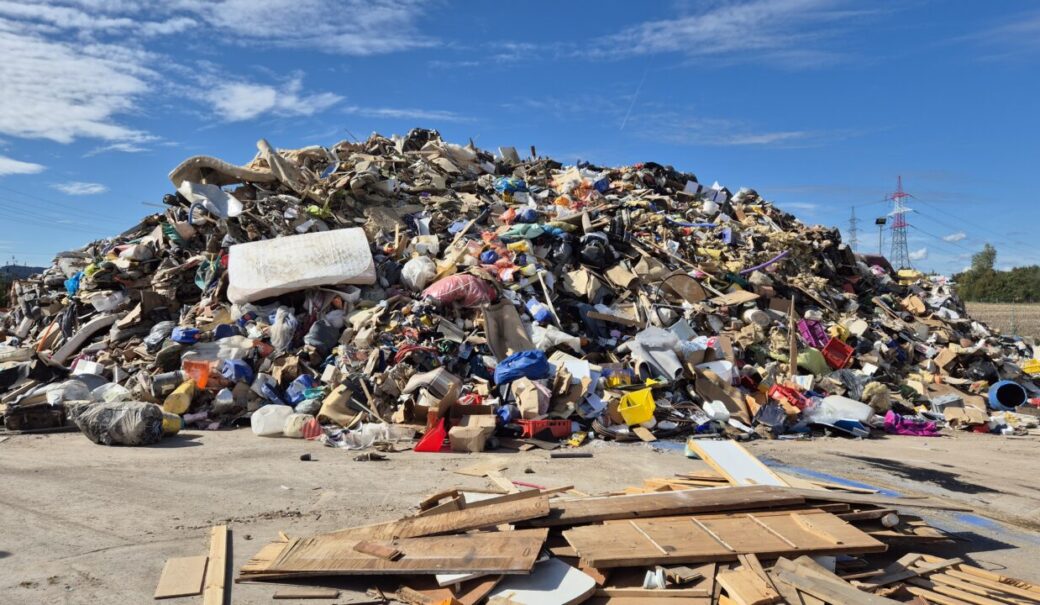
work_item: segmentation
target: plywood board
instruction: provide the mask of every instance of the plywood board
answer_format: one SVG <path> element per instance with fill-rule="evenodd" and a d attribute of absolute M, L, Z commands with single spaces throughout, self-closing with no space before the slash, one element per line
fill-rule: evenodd
<path fill-rule="evenodd" d="M 705 515 L 610 521 L 601 526 L 582 526 L 564 532 L 564 537 L 578 553 L 583 563 L 599 568 L 736 560 L 740 554 L 753 553 L 768 558 L 806 554 L 852 554 L 885 551 L 887 546 L 832 514 L 821 511 L 808 510 L 797 513 L 810 519 L 813 525 L 842 540 L 839 546 L 806 529 L 792 518 L 792 512 L 767 512 L 747 514 Z"/>
<path fill-rule="evenodd" d="M 529 520 L 549 515 L 550 510 L 548 496 L 506 502 L 420 517 L 413 517 L 391 522 L 345 529 L 327 534 L 334 537 L 357 539 L 366 538 L 375 539 L 411 538 L 464 531 Z"/>
<path fill-rule="evenodd" d="M 172 558 L 167 560 L 162 571 L 154 596 L 155 599 L 159 599 L 198 595 L 202 593 L 206 564 L 208 557 L 203 556 Z"/>
<path fill-rule="evenodd" d="M 274 593 L 273 598 L 277 600 L 304 599 L 338 599 L 340 592 L 338 589 L 315 587 L 294 587 L 280 590 Z"/>
<path fill-rule="evenodd" d="M 793 506 L 804 503 L 803 497 L 771 486 L 712 488 L 670 492 L 585 498 L 553 502 L 548 516 L 533 519 L 523 524 L 533 526 L 553 526 L 582 524 L 614 519 L 655 517 L 721 511 L 764 509 L 770 507 Z"/>
<path fill-rule="evenodd" d="M 394 546 L 404 555 L 392 561 L 367 555 L 353 550 L 358 540 L 329 534 L 308 538 L 295 539 L 282 543 L 275 543 L 276 548 L 262 551 L 241 570 L 242 578 L 269 578 L 323 575 L 476 573 L 518 574 L 530 572 L 547 534 L 547 530 L 535 529 L 504 532 L 492 532 L 400 539 L 394 542 Z"/>
<path fill-rule="evenodd" d="M 786 482 L 745 449 L 742 445 L 734 441 L 689 440 L 687 444 L 688 448 L 693 451 L 704 461 L 732 484 L 740 486 L 755 485 L 788 486 Z"/>

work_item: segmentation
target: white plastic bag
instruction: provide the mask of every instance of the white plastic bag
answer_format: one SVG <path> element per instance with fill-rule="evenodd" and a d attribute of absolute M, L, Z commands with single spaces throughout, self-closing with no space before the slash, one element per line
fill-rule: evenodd
<path fill-rule="evenodd" d="M 250 420 L 252 432 L 259 436 L 273 436 L 282 435 L 285 427 L 287 418 L 294 412 L 290 406 L 277 404 L 269 404 L 262 407 L 252 414 Z"/>
<path fill-rule="evenodd" d="M 292 317 L 292 309 L 281 305 L 276 312 L 274 323 L 270 326 L 270 338 L 272 346 L 279 352 L 287 350 L 292 340 L 295 330 L 296 319 Z"/>
<path fill-rule="evenodd" d="M 401 280 L 404 285 L 413 291 L 417 292 L 423 290 L 436 276 L 437 270 L 435 262 L 427 256 L 418 256 L 409 260 L 403 265 L 401 273 Z"/>

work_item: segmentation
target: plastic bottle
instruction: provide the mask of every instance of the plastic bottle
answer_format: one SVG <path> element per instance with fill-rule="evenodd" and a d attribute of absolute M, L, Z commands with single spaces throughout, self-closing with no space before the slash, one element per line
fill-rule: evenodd
<path fill-rule="evenodd" d="M 232 391 L 228 388 L 224 388 L 217 393 L 212 403 L 214 413 L 220 414 L 230 410 L 235 406 L 234 396 Z"/>
<path fill-rule="evenodd" d="M 175 414 L 183 414 L 190 408 L 193 397 L 195 393 L 195 385 L 194 381 L 189 379 L 181 383 L 165 400 L 163 404 L 163 411 Z"/>
<path fill-rule="evenodd" d="M 284 430 L 285 424 L 288 417 L 293 414 L 292 408 L 286 405 L 276 404 L 270 404 L 262 407 L 252 414 L 250 421 L 252 431 L 259 436 L 269 436 L 282 435 Z"/>
<path fill-rule="evenodd" d="M 535 298 L 530 298 L 525 303 L 528 311 L 536 321 L 544 323 L 551 321 L 552 317 L 550 310 L 543 304 Z"/>
<path fill-rule="evenodd" d="M 183 420 L 180 415 L 164 411 L 162 419 L 162 431 L 164 435 L 176 435 L 183 427 Z"/>

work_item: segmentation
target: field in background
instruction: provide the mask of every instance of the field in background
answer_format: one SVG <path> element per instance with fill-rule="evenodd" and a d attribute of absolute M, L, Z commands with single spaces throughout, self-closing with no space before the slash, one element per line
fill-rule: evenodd
<path fill-rule="evenodd" d="M 1015 334 L 1040 338 L 1040 303 L 1011 304 L 1007 303 L 966 303 L 967 310 L 972 317 L 983 322 L 1007 335 Z"/>

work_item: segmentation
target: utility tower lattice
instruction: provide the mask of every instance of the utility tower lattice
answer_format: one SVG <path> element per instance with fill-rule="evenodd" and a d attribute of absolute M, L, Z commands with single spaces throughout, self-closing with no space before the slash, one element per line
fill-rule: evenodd
<path fill-rule="evenodd" d="M 858 221 L 855 214 L 855 208 L 854 205 L 851 209 L 851 216 L 849 222 L 849 245 L 854 252 L 858 246 Z"/>
<path fill-rule="evenodd" d="M 897 190 L 886 198 L 893 202 L 894 206 L 893 210 L 890 214 L 893 218 L 891 226 L 892 235 L 891 244 L 890 261 L 897 269 L 912 268 L 910 261 L 907 240 L 907 231 L 908 223 L 905 216 L 912 210 L 904 205 L 904 200 L 913 196 L 903 191 L 901 176 L 897 178 Z"/>

